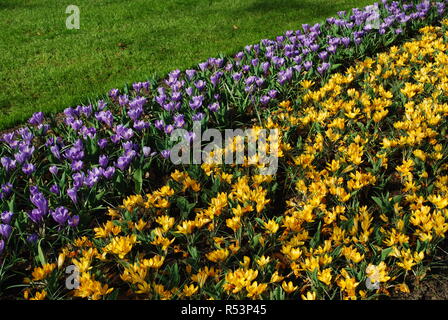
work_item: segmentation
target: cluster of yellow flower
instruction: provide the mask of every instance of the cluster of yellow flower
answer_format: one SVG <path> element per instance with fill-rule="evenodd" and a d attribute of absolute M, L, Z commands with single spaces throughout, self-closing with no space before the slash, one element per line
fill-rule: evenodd
<path fill-rule="evenodd" d="M 348 68 L 344 74 L 334 74 L 325 84 L 313 91 L 315 82 L 302 80 L 297 105 L 284 101 L 266 117 L 263 127 L 280 129 L 281 134 L 277 145 L 281 161 L 276 175 L 261 175 L 259 167 L 246 158 L 245 164 L 228 166 L 206 163 L 194 170 L 174 171 L 164 186 L 149 194 L 131 196 L 123 201 L 123 205 L 108 212 L 110 219 L 94 229 L 91 239 L 81 238 L 64 248 L 56 265 L 47 265 L 34 270 L 31 285 L 36 290 L 47 290 L 44 279 L 61 269 L 62 265 L 76 264 L 80 273 L 80 287 L 70 293 L 76 297 L 98 299 L 114 293 L 119 297 L 145 299 L 199 298 L 203 299 L 242 298 L 263 299 L 360 299 L 400 291 L 410 291 L 406 283 L 410 274 L 424 274 L 424 258 L 435 249 L 448 230 L 448 168 L 447 129 L 448 103 L 444 102 L 448 91 L 448 21 L 443 21 L 442 26 L 421 28 L 421 37 Z M 35 298 L 45 297 L 46 291 L 36 291 Z M 24 295 L 29 298 L 30 289 Z"/>

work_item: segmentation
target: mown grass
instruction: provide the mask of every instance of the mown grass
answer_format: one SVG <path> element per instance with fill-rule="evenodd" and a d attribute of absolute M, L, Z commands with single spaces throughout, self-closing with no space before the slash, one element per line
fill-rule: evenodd
<path fill-rule="evenodd" d="M 297 29 L 303 23 L 319 22 L 338 11 L 366 5 L 374 1 L 322 0 L 175 0 L 99 0 L 95 1 L 81 0 L 1 0 L 0 5 L 0 131 L 26 120 L 35 111 L 58 112 L 67 107 L 86 102 L 114 87 L 121 87 L 126 83 L 145 80 L 149 77 L 159 77 L 176 68 L 185 69 L 218 54 L 231 54 L 248 44 L 255 43 L 264 38 L 271 38 L 289 29 Z M 69 30 L 65 28 L 66 7 L 72 4 L 79 6 L 81 26 L 79 30 Z"/>

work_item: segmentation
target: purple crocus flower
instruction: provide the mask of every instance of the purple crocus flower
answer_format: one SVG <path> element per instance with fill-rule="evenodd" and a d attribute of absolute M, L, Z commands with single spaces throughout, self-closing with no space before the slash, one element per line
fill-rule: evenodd
<path fill-rule="evenodd" d="M 303 65 L 306 70 L 310 70 L 313 64 L 313 62 L 311 61 L 305 61 Z"/>
<path fill-rule="evenodd" d="M 38 240 L 38 235 L 35 233 L 28 235 L 27 240 L 30 243 L 36 243 Z"/>
<path fill-rule="evenodd" d="M 255 82 L 257 78 L 256 76 L 250 76 L 245 80 L 245 84 L 248 86 L 252 85 L 254 82 L 255 84 Z"/>
<path fill-rule="evenodd" d="M 52 146 L 50 148 L 51 153 L 53 154 L 55 158 L 59 160 L 61 159 L 60 150 L 58 146 L 56 145 Z"/>
<path fill-rule="evenodd" d="M 133 128 L 138 131 L 141 131 L 150 127 L 150 123 L 146 122 L 142 120 L 139 120 L 134 122 Z"/>
<path fill-rule="evenodd" d="M 193 115 L 192 116 L 192 120 L 195 121 L 201 121 L 205 117 L 204 113 L 199 112 Z"/>
<path fill-rule="evenodd" d="M 55 221 L 56 222 L 60 225 L 64 225 L 67 221 L 69 217 L 69 210 L 64 207 L 59 207 L 55 210 L 50 212 L 51 215 Z"/>
<path fill-rule="evenodd" d="M 71 188 L 67 190 L 67 194 L 70 198 L 75 205 L 78 201 L 77 190 L 75 188 Z"/>
<path fill-rule="evenodd" d="M 103 176 L 107 179 L 109 180 L 110 179 L 114 176 L 115 172 L 115 167 L 111 166 L 112 167 L 109 167 L 102 172 Z"/>
<path fill-rule="evenodd" d="M 99 158 L 99 165 L 104 168 L 108 165 L 109 159 L 106 155 L 101 155 Z"/>
<path fill-rule="evenodd" d="M 191 87 L 189 87 L 185 90 L 188 96 L 192 96 L 193 92 L 194 89 Z"/>
<path fill-rule="evenodd" d="M 196 134 L 193 131 L 185 133 L 184 137 L 186 141 L 190 143 L 193 142 L 196 137 Z"/>
<path fill-rule="evenodd" d="M 244 56 L 245 55 L 244 52 L 238 52 L 235 56 L 235 60 L 241 60 Z"/>
<path fill-rule="evenodd" d="M 251 60 L 251 64 L 255 67 L 259 64 L 259 60 L 260 59 L 256 58 Z"/>
<path fill-rule="evenodd" d="M 322 63 L 317 69 L 317 71 L 321 74 L 325 73 L 330 67 L 330 64 L 328 63 Z"/>
<path fill-rule="evenodd" d="M 35 125 L 39 125 L 43 123 L 44 119 L 44 113 L 42 112 L 36 112 L 38 113 L 34 113 L 30 119 L 28 121 L 30 124 Z"/>
<path fill-rule="evenodd" d="M 250 70 L 250 66 L 248 65 L 243 65 L 241 69 L 244 73 L 248 73 Z"/>
<path fill-rule="evenodd" d="M 174 128 L 174 126 L 170 124 L 166 126 L 165 125 L 164 132 L 169 135 L 173 132 Z"/>
<path fill-rule="evenodd" d="M 257 78 L 255 82 L 258 87 L 262 87 L 265 81 L 263 78 Z"/>
<path fill-rule="evenodd" d="M 52 175 L 57 175 L 58 171 L 59 171 L 58 167 L 54 166 L 51 166 L 49 169 L 50 173 L 54 174 Z"/>
<path fill-rule="evenodd" d="M 91 105 L 87 105 L 89 106 L 81 106 L 81 112 L 80 112 L 82 115 L 83 113 L 86 118 L 90 118 L 91 114 L 92 116 L 93 109 Z"/>
<path fill-rule="evenodd" d="M 219 82 L 222 76 L 223 76 L 223 72 L 221 71 L 219 71 L 217 72 L 210 77 L 210 80 L 213 86 L 216 87 L 216 86 Z"/>
<path fill-rule="evenodd" d="M 58 185 L 57 184 L 53 184 L 50 189 L 50 193 L 51 192 L 57 195 L 60 195 L 60 189 Z"/>
<path fill-rule="evenodd" d="M 118 125 L 115 129 L 116 135 L 123 139 L 124 140 L 129 140 L 133 137 L 134 133 L 132 129 L 124 127 L 123 125 Z"/>
<path fill-rule="evenodd" d="M 280 71 L 278 74 L 278 82 L 282 85 L 288 82 L 292 79 L 293 73 L 291 68 L 288 68 L 288 69 Z"/>
<path fill-rule="evenodd" d="M 128 157 L 124 156 L 122 156 L 117 159 L 116 167 L 123 171 L 127 169 L 131 161 Z"/>
<path fill-rule="evenodd" d="M 0 218 L 1 221 L 6 224 L 10 224 L 11 221 L 14 214 L 13 212 L 9 211 L 5 211 L 1 213 Z"/>
<path fill-rule="evenodd" d="M 33 209 L 32 211 L 28 213 L 29 218 L 35 223 L 39 223 L 43 220 L 43 216 L 45 215 L 41 210 L 37 209 Z"/>
<path fill-rule="evenodd" d="M 280 57 L 274 56 L 272 59 L 273 64 L 277 67 L 283 66 L 285 63 L 285 59 Z"/>
<path fill-rule="evenodd" d="M 9 196 L 12 192 L 13 185 L 9 182 L 5 184 L 2 184 L 0 189 L 1 193 L 0 192 L 1 196 L 0 198 L 5 198 Z"/>
<path fill-rule="evenodd" d="M 99 144 L 97 145 L 101 148 L 99 149 L 105 149 L 107 147 L 108 143 L 107 139 L 106 139 L 102 138 L 104 139 L 100 139 L 97 144 Z"/>
<path fill-rule="evenodd" d="M 327 51 L 322 51 L 318 53 L 319 58 L 324 61 L 326 61 L 327 60 L 329 55 Z"/>
<path fill-rule="evenodd" d="M 72 162 L 71 167 L 72 171 L 75 172 L 81 171 L 83 168 L 84 164 L 82 160 L 76 160 Z"/>
<path fill-rule="evenodd" d="M 178 114 L 180 115 L 177 115 L 173 117 L 174 125 L 178 128 L 180 128 L 184 126 L 185 122 L 185 118 L 183 114 Z"/>
<path fill-rule="evenodd" d="M 215 102 L 215 103 L 210 104 L 208 107 L 209 110 L 213 112 L 217 112 L 219 109 L 220 108 L 219 103 Z"/>
<path fill-rule="evenodd" d="M 31 186 L 29 187 L 30 193 L 33 197 L 34 196 L 38 195 L 40 192 L 38 187 L 36 186 Z"/>
<path fill-rule="evenodd" d="M 124 106 L 129 103 L 129 99 L 128 95 L 124 94 L 126 95 L 120 95 L 118 101 L 119 101 L 119 105 L 122 106 Z"/>
<path fill-rule="evenodd" d="M 237 82 L 241 80 L 240 79 L 242 78 L 242 73 L 234 73 L 232 76 L 233 80 Z"/>
<path fill-rule="evenodd" d="M 122 146 L 123 148 L 126 152 L 132 150 L 136 150 L 138 149 L 138 145 L 133 143 L 132 141 L 130 141 L 122 143 Z"/>
<path fill-rule="evenodd" d="M 179 102 L 170 101 L 170 102 L 163 105 L 163 107 L 165 110 L 170 112 L 173 111 L 180 109 L 181 105 L 181 103 Z"/>
<path fill-rule="evenodd" d="M 95 114 L 95 118 L 99 121 L 103 122 L 104 123 L 109 127 L 112 127 L 114 118 L 113 119 L 113 115 L 111 111 L 107 110 L 108 111 L 101 111 Z"/>
<path fill-rule="evenodd" d="M 165 95 L 158 95 L 160 96 L 155 96 L 155 98 L 154 98 L 157 103 L 161 106 L 163 106 L 165 103 L 167 99 L 167 96 Z"/>
<path fill-rule="evenodd" d="M 78 119 L 73 121 L 69 124 L 74 131 L 78 131 L 83 125 L 83 121 Z"/>
<path fill-rule="evenodd" d="M 74 187 L 76 190 L 82 187 L 84 183 L 85 178 L 85 174 L 82 172 L 77 172 L 72 176 L 73 182 Z"/>
<path fill-rule="evenodd" d="M 109 92 L 109 97 L 113 99 L 117 98 L 118 94 L 119 94 L 119 90 L 117 89 L 111 89 Z"/>
<path fill-rule="evenodd" d="M 66 159 L 73 161 L 76 160 L 81 160 L 84 158 L 85 154 L 83 149 L 82 142 L 80 143 L 76 142 L 71 148 L 66 151 L 64 155 Z"/>
<path fill-rule="evenodd" d="M 37 127 L 37 128 L 41 133 L 41 135 L 45 136 L 50 128 L 50 125 L 48 124 L 39 124 Z"/>
<path fill-rule="evenodd" d="M 209 65 L 208 62 L 205 62 L 201 63 L 198 65 L 201 71 L 203 71 L 207 70 Z"/>
<path fill-rule="evenodd" d="M 27 163 L 22 167 L 22 171 L 27 175 L 31 175 L 34 171 L 35 173 L 36 168 L 35 167 L 32 163 Z"/>
<path fill-rule="evenodd" d="M 176 91 L 172 93 L 171 99 L 176 102 L 178 102 L 182 100 L 182 93 L 178 91 Z"/>
<path fill-rule="evenodd" d="M 278 94 L 277 90 L 272 89 L 272 90 L 269 91 L 268 94 L 272 99 L 276 98 L 277 94 Z"/>
<path fill-rule="evenodd" d="M 191 80 L 192 80 L 192 79 L 195 75 L 196 74 L 196 70 L 190 69 L 188 70 L 185 71 L 185 72 L 187 76 L 188 79 Z"/>
<path fill-rule="evenodd" d="M 10 147 L 14 149 L 17 145 L 18 143 L 18 141 L 14 140 L 15 136 L 15 134 L 14 132 L 10 132 L 3 135 L 3 141 L 7 143 Z"/>
<path fill-rule="evenodd" d="M 152 154 L 151 150 L 152 151 L 151 147 L 144 146 L 143 149 L 143 151 L 144 157 L 148 157 L 152 155 Z"/>
<path fill-rule="evenodd" d="M 30 197 L 30 200 L 33 205 L 38 208 L 40 212 L 44 215 L 48 213 L 48 202 L 47 200 L 41 192 L 35 191 L 34 193 L 33 191 Z"/>
<path fill-rule="evenodd" d="M 0 234 L 4 239 L 8 239 L 10 235 L 12 232 L 12 227 L 10 225 L 6 224 L 0 224 Z"/>
<path fill-rule="evenodd" d="M 4 240 L 0 239 L 0 256 L 3 252 L 5 247 L 5 243 Z"/>
<path fill-rule="evenodd" d="M 129 107 L 132 109 L 136 108 L 140 109 L 144 107 L 144 106 L 147 102 L 147 99 L 143 97 L 136 97 L 136 98 L 132 100 L 129 104 Z"/>
<path fill-rule="evenodd" d="M 262 96 L 260 99 L 260 103 L 263 105 L 267 105 L 270 101 L 272 99 L 268 96 Z"/>
<path fill-rule="evenodd" d="M 74 216 L 68 218 L 67 222 L 68 226 L 74 228 L 72 227 L 77 227 L 79 223 L 80 218 L 79 217 L 78 215 L 74 215 Z"/>
<path fill-rule="evenodd" d="M 6 171 L 10 171 L 15 169 L 16 167 L 16 160 L 12 160 L 11 158 L 7 157 L 2 157 L 0 160 L 0 161 L 2 165 L 5 169 Z"/>
<path fill-rule="evenodd" d="M 229 63 L 224 67 L 226 68 L 224 68 L 226 72 L 230 72 L 233 68 L 235 66 L 231 63 Z"/>
<path fill-rule="evenodd" d="M 136 82 L 138 83 L 133 83 L 132 88 L 133 86 L 134 92 L 135 90 L 138 94 L 143 87 L 143 83 L 141 82 Z"/>
<path fill-rule="evenodd" d="M 98 110 L 101 111 L 105 109 L 107 105 L 107 103 L 103 100 L 99 100 L 97 106 Z"/>
<path fill-rule="evenodd" d="M 168 159 L 170 157 L 171 151 L 169 150 L 163 150 L 162 152 L 161 150 L 161 155 L 164 159 Z"/>
<path fill-rule="evenodd" d="M 205 88 L 206 84 L 207 83 L 202 80 L 199 80 L 194 83 L 194 84 L 196 88 L 200 91 L 201 91 Z"/>
<path fill-rule="evenodd" d="M 89 188 L 93 188 L 99 181 L 102 176 L 102 172 L 101 170 L 97 168 L 93 168 L 92 170 L 89 170 L 86 178 L 84 182 L 85 185 Z"/>
<path fill-rule="evenodd" d="M 156 120 L 154 123 L 154 126 L 159 130 L 163 130 L 165 126 L 165 124 L 163 120 L 161 118 L 160 120 Z"/>
<path fill-rule="evenodd" d="M 27 127 L 23 127 L 18 130 L 18 132 L 22 138 L 25 142 L 31 143 L 31 142 L 34 137 L 33 133 Z"/>
<path fill-rule="evenodd" d="M 19 152 L 14 155 L 16 161 L 20 164 L 21 164 L 27 161 L 30 156 L 27 153 L 23 152 Z"/>
<path fill-rule="evenodd" d="M 190 106 L 192 110 L 195 110 L 201 107 L 203 102 L 204 98 L 201 94 L 200 96 L 194 96 L 190 102 L 189 103 Z"/>

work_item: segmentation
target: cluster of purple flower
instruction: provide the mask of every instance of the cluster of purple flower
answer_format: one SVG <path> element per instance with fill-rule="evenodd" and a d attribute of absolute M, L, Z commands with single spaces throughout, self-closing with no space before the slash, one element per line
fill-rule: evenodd
<path fill-rule="evenodd" d="M 13 216 L 14 215 L 13 213 L 9 211 L 4 211 L 6 212 L 1 213 L 0 218 L 0 254 L 1 254 L 5 247 L 5 240 L 7 240 L 10 236 L 12 232 L 12 228 L 10 224 Z"/>
<path fill-rule="evenodd" d="M 278 95 L 288 83 L 300 77 L 305 71 L 309 73 L 315 71 L 322 76 L 331 70 L 333 62 L 339 53 L 350 47 L 356 49 L 369 34 L 396 34 L 402 32 L 402 28 L 411 22 L 423 19 L 428 16 L 432 7 L 430 1 L 415 3 L 390 2 L 383 0 L 382 2 L 362 9 L 353 9 L 351 15 L 343 11 L 339 12 L 337 17 L 328 18 L 325 24 L 303 25 L 301 30 L 289 31 L 273 40 L 264 39 L 258 44 L 246 46 L 243 51 L 237 53 L 232 59 L 222 58 L 211 58 L 199 64 L 197 69 L 186 70 L 183 74 L 179 69 L 169 73 L 167 78 L 154 90 L 158 93 L 148 104 L 158 105 L 173 115 L 170 119 L 165 113 L 158 122 L 158 128 L 168 134 L 172 131 L 170 120 L 174 121 L 176 113 L 182 112 L 190 116 L 192 121 L 205 118 L 207 112 L 217 112 L 224 103 L 219 101 L 221 96 L 230 94 L 226 90 L 231 87 L 247 95 L 241 95 L 241 104 L 245 101 L 266 105 Z M 440 15 L 445 12 L 445 1 L 435 3 L 435 11 Z M 118 94 L 118 90 L 114 89 L 109 95 Z M 248 94 L 251 99 L 245 99 Z"/>

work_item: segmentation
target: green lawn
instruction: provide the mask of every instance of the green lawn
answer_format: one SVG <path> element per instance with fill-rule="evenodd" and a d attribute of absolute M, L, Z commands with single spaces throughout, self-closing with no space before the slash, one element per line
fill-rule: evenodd
<path fill-rule="evenodd" d="M 220 53 L 229 54 L 234 53 L 245 45 L 255 43 L 264 38 L 272 38 L 289 29 L 296 29 L 303 23 L 319 22 L 338 11 L 367 5 L 374 0 L 349 1 L 345 0 L 88 0 L 0 0 L 0 111 L 0 131 L 25 120 L 35 111 L 60 111 L 69 106 L 77 105 L 106 92 L 113 87 L 123 87 L 125 83 L 145 80 L 149 76 L 160 76 L 176 68 L 185 69 Z M 74 4 L 80 8 L 80 30 L 66 30 L 66 6 Z"/>

